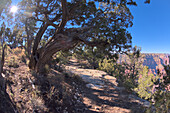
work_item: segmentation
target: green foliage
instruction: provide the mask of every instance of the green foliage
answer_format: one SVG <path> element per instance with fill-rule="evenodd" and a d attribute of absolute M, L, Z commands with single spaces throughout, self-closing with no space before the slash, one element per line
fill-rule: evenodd
<path fill-rule="evenodd" d="M 115 69 L 114 70 L 115 62 L 114 63 L 112 59 L 105 58 L 102 62 L 102 59 L 99 63 L 99 68 L 98 69 L 106 72 L 111 75 L 112 75 Z"/>
<path fill-rule="evenodd" d="M 143 66 L 142 64 L 143 62 L 143 57 L 141 53 L 140 54 L 141 49 L 139 47 L 135 46 L 136 47 L 132 48 L 130 52 L 129 52 L 125 55 L 121 55 L 119 56 L 121 59 L 118 59 L 119 62 L 121 65 L 122 66 L 116 65 L 119 66 L 114 69 L 118 68 L 120 72 L 118 73 L 122 73 L 120 75 L 116 75 L 116 77 L 120 83 L 126 87 L 129 91 L 133 91 L 134 89 L 135 88 L 136 88 L 138 84 L 137 83 L 139 70 L 141 70 Z M 123 59 L 124 60 L 120 61 L 119 60 Z M 126 58 L 123 58 L 124 57 Z"/>
<path fill-rule="evenodd" d="M 34 50 L 38 50 L 38 47 L 46 47 L 47 42 L 55 41 L 49 39 L 51 38 L 55 39 L 55 35 L 60 33 L 70 38 L 74 37 L 78 38 L 76 40 L 80 42 L 84 42 L 83 44 L 86 46 L 92 46 L 92 53 L 95 54 L 97 50 L 93 50 L 95 46 L 93 45 L 101 46 L 102 48 L 107 54 L 112 53 L 116 53 L 126 52 L 131 46 L 131 40 L 132 38 L 130 34 L 126 29 L 134 24 L 132 23 L 133 17 L 127 5 L 136 5 L 136 2 L 132 0 L 131 1 L 127 0 L 117 0 L 113 1 L 107 0 L 92 0 L 88 1 L 84 0 L 73 0 L 69 1 L 51 0 L 32 0 L 34 1 L 26 0 L 21 0 L 18 4 L 19 9 L 17 13 L 15 13 L 15 18 L 10 18 L 10 29 L 6 30 L 8 33 L 8 38 L 6 41 L 11 44 L 12 47 L 24 46 L 27 51 L 28 57 L 31 53 L 32 45 L 33 41 L 35 46 Z M 100 60 L 90 56 L 88 60 L 92 67 L 97 68 Z M 1 14 L 1 9 L 8 8 L 7 6 L 12 0 L 5 0 L 7 1 L 2 0 L 1 3 L 2 7 L 0 9 Z M 45 30 L 39 28 L 42 24 L 47 27 L 41 27 Z M 6 16 L 13 17 L 12 14 L 6 14 Z M 85 53 L 89 54 L 91 50 L 90 50 Z M 53 43 L 48 43 L 49 44 L 55 44 Z M 98 48 L 97 52 L 100 50 Z"/>
<path fill-rule="evenodd" d="M 60 40 L 55 40 L 55 35 L 60 33 L 67 37 L 71 37 L 67 39 L 75 38 L 77 40 L 72 44 L 75 45 L 79 42 L 83 43 L 85 48 L 87 46 L 92 46 L 92 49 L 86 52 L 86 54 L 94 54 L 97 52 L 93 48 L 98 46 L 102 47 L 104 51 L 107 51 L 107 53 L 118 53 L 127 51 L 130 46 L 131 48 L 131 40 L 132 38 L 130 34 L 126 29 L 132 26 L 132 21 L 133 17 L 127 5 L 127 1 L 122 1 L 118 0 L 114 1 L 96 0 L 92 0 L 88 1 L 84 0 L 79 0 L 63 1 L 53 0 L 47 1 L 43 0 L 35 1 L 23 0 L 19 3 L 20 11 L 16 15 L 19 21 L 21 21 L 23 26 L 24 24 L 26 29 L 27 25 L 29 29 L 27 31 L 26 38 L 28 41 L 28 33 L 36 34 L 36 38 L 33 39 L 35 44 L 34 49 L 35 54 L 37 49 L 38 51 L 38 46 L 41 46 L 45 48 L 50 47 L 55 44 L 55 41 L 60 42 Z M 93 68 L 98 68 L 98 62 L 101 60 L 95 59 L 98 57 L 89 57 L 88 60 L 90 64 L 91 64 Z M 56 49 L 56 52 L 66 48 L 62 47 L 60 49 Z M 37 32 L 34 32 L 35 24 L 36 26 Z M 28 19 L 29 21 L 28 23 L 24 21 Z M 41 29 L 38 28 L 42 25 Z M 30 27 L 28 25 L 30 21 Z M 93 55 L 88 55 L 91 56 Z"/>
<path fill-rule="evenodd" d="M 123 82 L 125 77 L 124 78 L 125 74 L 125 67 L 124 66 L 120 64 L 116 64 L 114 67 L 115 71 L 114 69 L 114 74 L 113 74 L 117 79 L 120 83 Z"/>
<path fill-rule="evenodd" d="M 60 71 L 62 71 L 62 66 L 67 63 L 68 63 L 68 62 L 71 57 L 71 53 L 68 51 L 62 52 L 64 51 L 60 51 L 56 53 L 53 57 L 52 64 L 54 67 L 56 69 Z M 48 68 L 49 68 L 49 67 L 48 66 Z"/>
<path fill-rule="evenodd" d="M 87 60 L 90 65 L 91 68 L 96 69 L 99 67 L 99 62 L 102 62 L 106 54 L 103 53 L 102 49 L 95 47 L 89 47 L 87 46 L 83 47 L 84 46 L 76 48 L 74 50 L 74 55 L 81 63 L 81 60 Z"/>
<path fill-rule="evenodd" d="M 55 57 L 53 57 L 55 62 L 60 64 L 60 65 L 68 63 L 69 60 L 71 56 L 71 54 L 68 50 L 67 52 L 65 51 L 66 52 L 60 51 L 58 52 L 53 56 Z"/>
<path fill-rule="evenodd" d="M 127 54 L 128 59 L 124 62 L 123 61 L 123 65 L 124 65 L 126 70 L 128 71 L 127 76 L 130 76 L 127 78 L 131 79 L 130 81 L 132 82 L 133 86 L 137 86 L 136 80 L 138 79 L 138 76 L 137 76 L 139 72 L 139 70 L 141 70 L 143 66 L 143 57 L 141 53 L 141 48 L 140 48 L 136 46 L 133 48 L 132 48 L 131 52 Z"/>
<path fill-rule="evenodd" d="M 164 91 L 158 90 L 154 96 L 155 102 L 154 107 L 155 105 L 156 111 L 156 113 L 169 113 L 170 109 L 170 93 L 168 91 Z"/>
<path fill-rule="evenodd" d="M 170 88 L 169 90 L 170 82 L 170 65 L 166 65 L 168 66 L 164 66 L 165 70 L 167 75 L 162 75 L 158 70 L 158 74 L 157 76 L 161 79 L 158 79 L 155 83 L 155 85 L 159 86 L 156 89 L 156 91 L 153 96 L 155 102 L 154 105 L 156 108 L 156 112 L 158 113 L 162 112 L 160 113 L 166 113 L 170 112 Z"/>
<path fill-rule="evenodd" d="M 135 84 L 134 86 L 134 80 L 130 78 L 126 77 L 125 78 L 123 86 L 124 84 L 124 88 L 125 86 L 128 91 L 133 91 L 136 86 Z"/>
<path fill-rule="evenodd" d="M 143 66 L 145 67 L 140 71 L 138 77 L 139 75 L 138 81 L 138 85 L 136 89 L 135 87 L 135 90 L 140 97 L 146 99 L 151 99 L 153 93 L 152 91 L 154 84 L 155 80 L 156 82 L 156 78 L 151 72 L 149 75 L 148 71 L 148 67 L 147 66 Z"/>

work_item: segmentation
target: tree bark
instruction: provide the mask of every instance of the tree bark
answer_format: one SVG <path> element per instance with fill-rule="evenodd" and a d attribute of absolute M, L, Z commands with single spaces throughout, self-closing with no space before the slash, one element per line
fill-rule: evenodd
<path fill-rule="evenodd" d="M 76 38 L 66 36 L 62 34 L 57 34 L 50 43 L 46 46 L 42 48 L 40 48 L 38 49 L 36 54 L 32 57 L 31 58 L 29 65 L 30 68 L 35 70 L 37 73 L 41 73 L 42 74 L 46 73 L 45 65 L 50 65 L 50 61 L 53 55 L 57 52 L 61 50 L 67 50 L 76 46 L 78 42 L 78 40 L 74 39 Z"/>
<path fill-rule="evenodd" d="M 4 63 L 5 59 L 5 51 L 6 45 L 3 46 L 2 44 L 2 55 L 0 61 L 0 86 L 3 91 L 6 90 L 6 85 L 4 77 L 2 76 Z"/>
<path fill-rule="evenodd" d="M 32 39 L 27 39 L 27 43 L 26 50 L 29 56 L 31 53 L 32 43 L 34 38 L 30 38 Z"/>
<path fill-rule="evenodd" d="M 28 55 L 32 55 L 31 54 L 32 43 L 34 39 L 34 38 L 32 34 L 31 34 L 29 30 L 28 25 L 29 24 L 27 18 L 25 24 L 25 29 L 27 36 L 26 38 L 27 46 L 24 46 L 27 48 L 25 48 Z M 30 57 L 31 56 L 29 56 L 29 57 Z"/>

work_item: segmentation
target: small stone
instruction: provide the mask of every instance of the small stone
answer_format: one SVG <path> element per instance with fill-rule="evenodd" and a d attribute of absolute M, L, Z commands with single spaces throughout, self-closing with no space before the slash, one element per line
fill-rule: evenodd
<path fill-rule="evenodd" d="M 86 84 L 87 89 L 88 88 L 91 88 L 95 86 L 92 84 Z"/>
<path fill-rule="evenodd" d="M 146 101 L 143 103 L 144 107 L 148 107 L 149 109 L 150 105 L 150 102 Z"/>
<path fill-rule="evenodd" d="M 74 98 L 77 99 L 77 98 L 74 94 Z"/>

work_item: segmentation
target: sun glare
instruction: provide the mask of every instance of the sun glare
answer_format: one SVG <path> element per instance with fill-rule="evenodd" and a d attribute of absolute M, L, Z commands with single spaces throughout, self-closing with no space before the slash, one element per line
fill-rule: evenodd
<path fill-rule="evenodd" d="M 12 6 L 10 11 L 13 13 L 17 12 L 18 9 L 17 6 Z"/>

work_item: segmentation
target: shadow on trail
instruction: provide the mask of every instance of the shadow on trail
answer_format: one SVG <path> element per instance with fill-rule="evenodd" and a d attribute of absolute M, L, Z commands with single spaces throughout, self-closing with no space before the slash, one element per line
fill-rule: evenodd
<path fill-rule="evenodd" d="M 115 107 L 117 107 L 130 110 L 133 113 L 142 113 L 143 110 L 142 110 L 138 104 L 139 103 L 131 102 L 130 101 L 129 102 L 128 97 L 126 97 L 122 98 L 120 92 L 118 91 L 115 89 L 116 90 L 110 89 L 99 90 L 87 88 L 85 91 L 84 96 L 91 100 L 93 104 L 94 102 L 97 106 L 101 106 L 101 111 L 105 109 L 105 108 L 102 107 L 105 106 L 112 108 Z M 122 93 L 127 93 L 125 92 L 121 92 Z"/>
<path fill-rule="evenodd" d="M 109 82 L 107 82 L 107 87 L 103 88 L 103 90 L 93 89 L 88 88 L 88 90 L 86 87 L 85 93 L 85 97 L 89 98 L 89 99 L 97 105 L 100 106 L 106 106 L 111 108 L 111 110 L 115 110 L 112 108 L 116 107 L 120 108 L 127 109 L 131 112 L 134 113 L 142 113 L 145 111 L 141 108 L 141 104 L 140 106 L 137 102 L 131 102 L 129 98 L 128 97 L 129 93 L 125 91 L 127 90 L 119 90 L 113 87 L 115 86 L 115 85 Z M 101 110 L 104 110 L 106 108 L 101 107 Z"/>
<path fill-rule="evenodd" d="M 12 101 L 9 96 L 7 92 L 5 91 L 0 90 L 0 113 L 18 113 L 17 108 L 16 110 L 16 106 Z"/>
<path fill-rule="evenodd" d="M 81 96 L 80 96 L 82 92 L 81 91 L 81 85 L 77 82 L 75 82 L 75 79 L 63 74 L 64 73 L 58 73 L 58 71 L 52 70 L 50 74 L 42 76 L 43 75 L 39 75 L 33 74 L 33 75 L 35 78 L 35 85 L 39 87 L 38 89 L 40 92 L 40 94 L 44 101 L 45 105 L 50 113 L 66 113 L 64 112 L 68 111 L 68 113 L 99 113 L 94 111 L 88 110 L 87 106 L 83 103 L 81 102 L 82 100 Z"/>
<path fill-rule="evenodd" d="M 89 88 L 86 87 L 86 83 L 83 81 L 81 81 L 82 83 L 84 82 L 84 84 L 80 84 L 84 88 L 82 88 L 84 92 L 83 91 L 84 97 L 85 98 L 87 98 L 87 101 L 86 106 L 91 110 L 93 110 L 99 112 L 107 112 L 111 113 L 120 112 L 120 113 L 125 112 L 139 113 L 143 113 L 144 111 L 144 110 L 140 104 L 136 102 L 130 100 L 129 97 L 129 93 L 124 89 L 120 89 L 116 88 L 115 84 L 114 84 L 110 82 L 105 80 L 106 87 L 97 89 L 93 89 Z M 78 70 L 79 67 L 80 69 L 80 64 L 74 61 L 70 61 L 69 65 L 72 66 L 76 66 Z M 95 84 L 96 81 L 101 81 L 100 79 L 96 78 L 91 78 L 95 81 L 90 80 L 90 83 Z M 81 75 L 82 79 L 84 76 L 84 79 L 88 79 L 91 77 L 87 77 L 91 75 Z M 114 112 L 115 108 L 115 106 L 116 107 L 121 110 L 115 111 Z M 110 110 L 110 111 L 108 110 L 109 108 Z M 72 71 L 74 71 L 73 69 Z M 77 73 L 76 71 L 75 73 Z"/>

